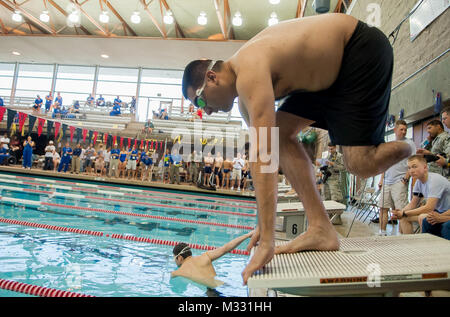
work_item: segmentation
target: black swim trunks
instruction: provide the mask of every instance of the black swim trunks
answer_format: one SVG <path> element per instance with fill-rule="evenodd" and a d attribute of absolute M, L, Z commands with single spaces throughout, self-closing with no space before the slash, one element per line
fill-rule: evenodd
<path fill-rule="evenodd" d="M 336 80 L 328 89 L 317 92 L 293 92 L 283 99 L 278 110 L 287 112 L 316 122 L 312 126 L 329 131 L 331 142 L 336 145 L 353 146 L 363 146 L 378 145 L 384 142 L 385 126 L 387 118 L 391 89 L 393 66 L 393 50 L 386 36 L 378 29 L 359 21 L 351 38 L 345 47 L 340 71 Z"/>

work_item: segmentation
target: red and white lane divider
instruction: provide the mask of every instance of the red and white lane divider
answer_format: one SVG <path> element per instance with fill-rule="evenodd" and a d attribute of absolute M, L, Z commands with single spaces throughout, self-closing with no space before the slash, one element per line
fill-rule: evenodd
<path fill-rule="evenodd" d="M 45 191 L 32 189 L 12 187 L 10 186 L 0 186 L 0 190 L 4 189 L 5 190 L 23 192 L 38 193 L 70 198 L 79 199 L 106 201 L 119 202 L 121 203 L 132 204 L 151 207 L 158 207 L 175 209 L 192 210 L 198 212 L 202 212 L 213 213 L 236 216 L 251 217 L 256 217 L 256 214 L 243 213 L 227 211 L 223 211 L 212 209 L 206 209 L 189 207 L 179 206 L 173 206 L 162 204 L 151 203 L 118 199 L 107 198 L 91 196 L 68 193 L 65 193 L 53 191 Z M 47 188 L 52 188 L 59 187 L 56 185 L 37 185 L 33 184 L 33 186 L 39 186 Z M 20 181 L 13 181 L 17 184 L 21 184 L 30 185 L 29 183 Z"/>
<path fill-rule="evenodd" d="M 82 294 L 68 291 L 59 290 L 51 288 L 44 287 L 13 281 L 10 280 L 0 279 L 0 289 L 8 290 L 10 291 L 28 294 L 30 295 L 44 297 L 94 297 L 96 296 Z"/>
<path fill-rule="evenodd" d="M 37 201 L 5 197 L 0 196 L 0 201 L 2 201 L 14 203 L 18 203 L 23 205 L 44 206 L 58 207 L 66 209 L 84 210 L 88 211 L 122 215 L 126 216 L 146 218 L 169 221 L 176 222 L 186 223 L 190 223 L 213 226 L 218 226 L 232 228 L 249 230 L 253 230 L 253 227 L 240 225 L 212 222 L 201 221 L 185 219 L 180 219 L 171 217 L 157 216 L 137 213 L 125 212 L 95 208 L 86 207 L 80 206 L 75 206 L 60 204 Z M 0 189 L 4 187 L 6 186 L 0 186 Z"/>
<path fill-rule="evenodd" d="M 18 225 L 45 229 L 80 234 L 111 238 L 114 239 L 119 239 L 146 243 L 162 245 L 171 246 L 176 246 L 179 242 L 157 239 L 152 239 L 144 237 L 136 237 L 131 235 L 115 234 L 106 234 L 102 232 L 86 230 L 81 229 L 50 225 L 38 223 L 24 221 L 13 219 L 0 218 L 0 222 L 3 223 Z M 204 250 L 213 250 L 217 248 L 210 246 L 206 245 L 196 244 L 189 243 L 188 245 L 193 249 Z M 249 251 L 235 249 L 228 253 L 242 255 L 249 255 Z"/>
<path fill-rule="evenodd" d="M 150 190 L 146 190 L 134 188 L 119 187 L 115 186 L 101 185 L 82 183 L 41 178 L 21 176 L 18 176 L 0 173 L 1 177 L 13 179 L 19 179 L 37 181 L 46 183 L 65 184 L 79 186 L 82 188 L 90 187 L 96 189 L 100 188 L 113 190 L 118 191 L 137 193 L 155 193 L 159 195 L 176 196 L 183 196 L 193 198 L 197 198 L 193 194 L 189 194 L 173 193 Z M 201 199 L 216 201 L 238 202 L 248 204 L 254 206 L 236 206 L 242 208 L 255 208 L 256 201 L 248 200 L 243 200 L 227 198 L 217 197 L 212 198 L 204 196 L 200 196 Z"/>
<path fill-rule="evenodd" d="M 37 183 L 18 180 L 2 179 L 2 183 L 7 183 L 25 185 L 40 187 L 51 188 L 65 190 L 74 190 L 106 195 L 133 197 L 151 199 L 157 196 L 150 196 L 144 195 L 119 192 L 101 190 L 90 188 L 81 188 L 73 186 L 68 186 L 49 184 Z M 174 199 L 170 198 L 171 201 L 178 201 L 190 203 L 198 203 L 195 201 L 191 201 L 180 199 Z M 224 204 L 219 205 L 227 206 L 233 208 L 238 208 L 235 206 Z M 176 208 L 188 208 L 190 207 L 177 206 L 173 206 Z M 134 201 L 127 201 L 127 203 L 141 203 Z M 107 199 L 102 197 L 94 197 L 97 199 Z M 253 209 L 256 207 L 244 207 L 247 209 Z M 169 206 L 167 205 L 161 204 L 157 206 Z M 216 210 L 214 209 L 202 209 L 205 210 Z M 211 203 L 207 203 L 205 204 L 211 205 Z M 226 213 L 233 213 L 231 212 L 227 212 L 223 211 Z M 165 199 L 170 199 L 168 198 L 162 197 Z M 201 209 L 194 209 L 197 210 L 203 210 Z M 253 216 L 257 216 L 254 213 Z M 213 205 L 218 205 L 217 203 Z"/>

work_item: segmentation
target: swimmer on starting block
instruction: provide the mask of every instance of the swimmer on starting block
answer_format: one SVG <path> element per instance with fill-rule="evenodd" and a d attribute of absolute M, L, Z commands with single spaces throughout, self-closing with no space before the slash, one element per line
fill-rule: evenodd
<path fill-rule="evenodd" d="M 179 276 L 187 278 L 194 282 L 205 286 L 209 289 L 214 289 L 225 283 L 215 278 L 216 273 L 212 263 L 214 261 L 236 248 L 244 241 L 249 238 L 254 234 L 254 230 L 237 238 L 216 249 L 205 252 L 198 256 L 192 256 L 191 248 L 185 243 L 179 243 L 173 248 L 174 260 L 178 266 L 177 270 L 171 273 L 172 278 Z"/>
<path fill-rule="evenodd" d="M 252 248 L 259 240 L 259 246 L 242 274 L 245 283 L 252 274 L 270 261 L 275 253 L 291 253 L 306 250 L 330 251 L 339 249 L 339 241 L 315 186 L 315 177 L 311 162 L 303 146 L 296 138 L 299 132 L 307 127 L 312 126 L 328 130 L 332 144 L 342 146 L 345 166 L 349 172 L 362 177 L 370 177 L 383 173 L 391 166 L 410 155 L 410 145 L 397 141 L 384 143 L 384 135 L 390 97 L 393 66 L 393 50 L 386 36 L 377 28 L 371 27 L 349 15 L 333 13 L 285 21 L 267 28 L 248 41 L 231 57 L 225 61 L 201 60 L 192 61 L 185 68 L 182 85 L 184 97 L 209 114 L 220 111 L 228 112 L 232 109 L 235 98 L 239 96 L 239 109 L 248 126 L 254 128 L 258 142 L 253 143 L 250 152 L 256 153 L 255 162 L 250 162 L 258 208 L 258 226 L 247 248 Z M 276 249 L 274 241 L 274 227 L 277 198 L 278 163 L 304 204 L 309 225 L 307 231 L 290 242 Z M 274 147 L 271 137 L 272 128 L 278 128 L 279 146 Z M 270 163 L 261 161 L 262 156 L 272 155 Z M 267 167 L 277 165 L 273 172 L 261 171 Z M 280 107 L 275 111 L 275 100 L 280 100 Z"/>

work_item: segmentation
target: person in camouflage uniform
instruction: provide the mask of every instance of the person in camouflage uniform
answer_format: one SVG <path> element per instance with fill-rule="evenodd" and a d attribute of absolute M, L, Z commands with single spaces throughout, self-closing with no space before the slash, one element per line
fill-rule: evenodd
<path fill-rule="evenodd" d="M 341 202 L 343 201 L 343 196 L 340 184 L 340 173 L 345 170 L 343 159 L 343 155 L 336 150 L 336 146 L 330 143 L 328 145 L 329 154 L 327 160 L 328 170 L 331 174 L 324 185 L 325 195 L 326 200 L 330 199 L 334 201 Z"/>
<path fill-rule="evenodd" d="M 444 130 L 443 124 L 438 120 L 434 120 L 429 122 L 427 126 L 427 131 L 433 139 L 432 144 L 431 151 L 423 149 L 419 149 L 416 154 L 431 155 L 437 155 L 440 159 L 437 161 L 428 163 L 429 172 L 437 173 L 446 177 L 449 178 L 447 164 L 450 157 L 450 134 Z"/>

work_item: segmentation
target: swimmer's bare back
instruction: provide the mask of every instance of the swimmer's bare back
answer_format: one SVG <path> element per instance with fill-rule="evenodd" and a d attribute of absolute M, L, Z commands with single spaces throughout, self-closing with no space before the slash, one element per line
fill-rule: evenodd
<path fill-rule="evenodd" d="M 239 79 L 239 73 L 249 71 L 249 63 L 253 61 L 264 67 L 269 67 L 272 78 L 275 99 L 278 99 L 293 91 L 301 90 L 310 91 L 319 91 L 330 87 L 337 78 L 340 68 L 345 46 L 351 37 L 356 27 L 358 20 L 348 15 L 342 14 L 325 14 L 323 15 L 285 21 L 264 30 L 251 39 L 234 55 L 228 60 Z"/>

